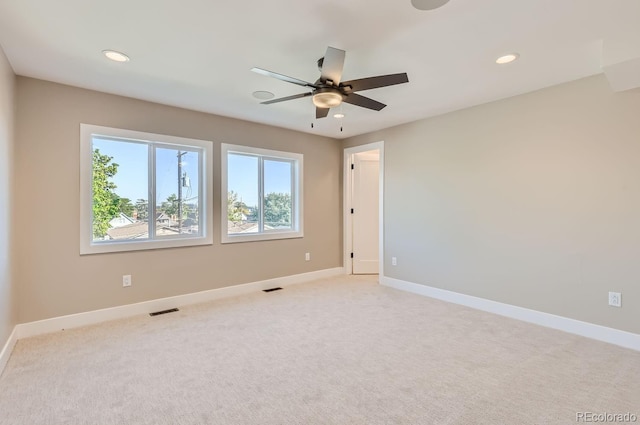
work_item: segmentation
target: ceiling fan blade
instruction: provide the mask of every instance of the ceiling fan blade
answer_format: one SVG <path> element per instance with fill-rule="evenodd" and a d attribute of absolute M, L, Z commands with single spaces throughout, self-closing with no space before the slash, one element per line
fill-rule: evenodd
<path fill-rule="evenodd" d="M 264 69 L 253 67 L 251 71 L 267 76 L 276 78 L 281 80 L 287 82 L 295 84 L 306 87 L 316 87 L 314 84 L 298 79 L 281 74 L 270 71 Z"/>
<path fill-rule="evenodd" d="M 310 96 L 313 94 L 310 92 L 305 92 L 307 93 L 303 93 L 276 99 L 269 100 L 262 102 L 259 103 L 263 104 L 271 104 L 301 98 Z"/>
<path fill-rule="evenodd" d="M 330 108 L 322 108 L 316 107 L 316 119 L 323 118 L 324 118 L 328 115 Z"/>
<path fill-rule="evenodd" d="M 321 75 L 321 81 L 331 80 L 337 86 L 340 82 L 342 75 L 345 57 L 345 51 L 331 47 L 327 48 L 322 64 Z"/>
<path fill-rule="evenodd" d="M 384 104 L 364 96 L 359 95 L 354 93 L 352 93 L 345 96 L 343 101 L 347 103 L 366 108 L 374 110 L 379 111 L 387 105 Z"/>
<path fill-rule="evenodd" d="M 396 74 L 393 74 L 359 79 L 342 82 L 341 87 L 351 86 L 351 92 L 366 90 L 383 87 L 399 84 L 406 83 L 409 81 L 406 73 L 400 73 Z"/>

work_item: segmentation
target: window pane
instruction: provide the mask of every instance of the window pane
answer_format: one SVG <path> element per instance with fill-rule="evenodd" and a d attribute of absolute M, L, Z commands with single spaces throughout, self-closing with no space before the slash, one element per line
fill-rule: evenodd
<path fill-rule="evenodd" d="M 292 227 L 292 161 L 264 159 L 264 227 L 265 231 L 272 230 L 290 230 Z"/>
<path fill-rule="evenodd" d="M 93 231 L 92 240 L 96 242 L 109 240 L 148 239 L 147 211 L 148 207 L 148 146 L 143 143 L 117 141 L 106 138 L 93 137 L 92 142 L 93 159 L 92 200 L 92 225 Z"/>
<path fill-rule="evenodd" d="M 156 170 L 156 211 L 155 218 L 157 238 L 170 237 L 185 234 L 199 234 L 199 219 L 200 205 L 198 188 L 200 168 L 199 153 L 195 151 L 167 148 L 156 148 L 155 158 Z"/>
<path fill-rule="evenodd" d="M 255 156 L 229 153 L 227 160 L 228 175 L 227 188 L 227 196 L 228 234 L 253 233 L 259 233 L 259 207 L 258 172 L 259 158 Z"/>

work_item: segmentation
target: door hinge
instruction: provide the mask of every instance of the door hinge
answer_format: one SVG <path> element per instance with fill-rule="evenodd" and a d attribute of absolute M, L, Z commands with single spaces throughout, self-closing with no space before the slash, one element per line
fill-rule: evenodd
<path fill-rule="evenodd" d="M 354 258 L 354 254 L 353 251 L 350 255 L 351 258 Z"/>
<path fill-rule="evenodd" d="M 355 213 L 354 212 L 354 210 L 352 207 L 350 211 L 351 211 L 351 214 Z"/>
<path fill-rule="evenodd" d="M 352 162 L 351 167 L 352 171 L 354 169 L 354 165 Z"/>

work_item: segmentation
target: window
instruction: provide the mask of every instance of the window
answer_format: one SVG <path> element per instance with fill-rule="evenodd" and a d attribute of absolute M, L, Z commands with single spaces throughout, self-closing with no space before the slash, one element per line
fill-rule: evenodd
<path fill-rule="evenodd" d="M 86 254 L 212 244 L 212 213 L 209 203 L 209 186 L 212 179 L 211 165 L 212 161 L 211 142 L 81 124 L 80 234 L 81 242 L 80 254 Z"/>
<path fill-rule="evenodd" d="M 222 144 L 222 243 L 303 237 L 302 217 L 302 191 L 303 155 L 234 145 Z"/>

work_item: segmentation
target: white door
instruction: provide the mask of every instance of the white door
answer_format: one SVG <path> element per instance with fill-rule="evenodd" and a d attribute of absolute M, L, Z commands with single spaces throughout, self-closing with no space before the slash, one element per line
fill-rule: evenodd
<path fill-rule="evenodd" d="M 369 151 L 353 154 L 353 169 L 352 208 L 353 249 L 352 274 L 378 274 L 379 268 L 379 151 Z"/>

